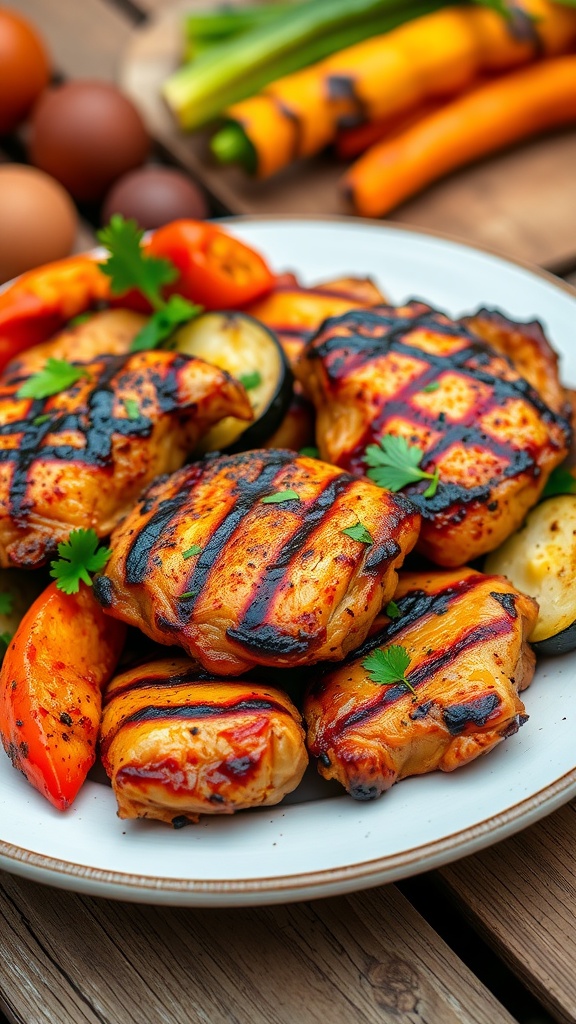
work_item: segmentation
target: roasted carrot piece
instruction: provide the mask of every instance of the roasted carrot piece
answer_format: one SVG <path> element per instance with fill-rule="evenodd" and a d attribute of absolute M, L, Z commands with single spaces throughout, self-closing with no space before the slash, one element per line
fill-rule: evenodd
<path fill-rule="evenodd" d="M 38 598 L 24 617 L 5 655 L 0 675 L 0 736 L 3 745 L 14 766 L 22 772 L 31 784 L 59 810 L 64 810 L 72 803 L 94 762 L 101 708 L 101 690 L 111 677 L 120 655 L 125 637 L 125 625 L 106 616 L 89 588 L 82 584 L 78 594 L 66 595 L 53 582 Z"/>
<path fill-rule="evenodd" d="M 565 56 L 544 61 L 500 78 L 452 102 L 395 138 L 378 144 L 364 154 L 343 178 L 344 189 L 359 213 L 365 216 L 380 216 L 443 175 L 476 159 L 539 132 L 576 121 L 576 56 Z"/>
<path fill-rule="evenodd" d="M 416 18 L 400 27 L 347 48 L 314 65 L 270 83 L 260 94 L 229 107 L 225 116 L 237 126 L 236 136 L 226 148 L 226 162 L 233 162 L 236 144 L 238 161 L 249 159 L 259 177 L 266 177 L 284 168 L 290 161 L 317 153 L 334 139 L 341 126 L 357 119 L 370 120 L 393 117 L 435 99 L 453 96 L 470 87 L 478 74 L 503 72 L 543 56 L 554 56 L 569 52 L 576 41 L 576 10 L 546 0 L 524 0 L 521 10 L 517 5 L 508 21 L 496 11 L 481 7 L 450 7 Z M 217 155 L 219 147 L 217 134 L 213 147 Z"/>

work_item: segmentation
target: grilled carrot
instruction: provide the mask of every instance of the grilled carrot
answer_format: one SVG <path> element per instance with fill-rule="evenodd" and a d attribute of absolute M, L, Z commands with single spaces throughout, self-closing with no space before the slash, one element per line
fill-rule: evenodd
<path fill-rule="evenodd" d="M 344 188 L 358 212 L 365 216 L 380 216 L 444 174 L 505 146 L 541 131 L 576 121 L 576 55 L 551 59 L 512 73 L 457 99 L 396 137 L 375 146 L 361 157 L 344 178 Z"/>
<path fill-rule="evenodd" d="M 452 7 L 422 16 L 394 30 L 345 49 L 308 68 L 270 83 L 261 93 L 227 109 L 228 124 L 213 139 L 213 149 L 217 157 L 224 148 L 226 162 L 243 162 L 261 177 L 272 175 L 287 165 L 291 160 L 315 154 L 334 139 L 339 128 L 354 121 L 392 117 L 435 98 L 452 96 L 469 87 L 479 73 L 506 71 L 540 56 L 554 56 L 568 52 L 576 41 L 576 10 L 543 0 L 524 0 L 509 20 L 486 7 Z"/>

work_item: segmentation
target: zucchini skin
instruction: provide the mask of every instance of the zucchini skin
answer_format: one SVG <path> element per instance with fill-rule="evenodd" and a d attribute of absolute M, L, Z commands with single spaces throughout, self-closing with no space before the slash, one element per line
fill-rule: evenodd
<path fill-rule="evenodd" d="M 532 645 L 537 655 L 551 656 L 555 656 L 571 652 L 576 649 L 576 618 L 575 621 L 556 634 L 537 642 L 532 642 Z"/>

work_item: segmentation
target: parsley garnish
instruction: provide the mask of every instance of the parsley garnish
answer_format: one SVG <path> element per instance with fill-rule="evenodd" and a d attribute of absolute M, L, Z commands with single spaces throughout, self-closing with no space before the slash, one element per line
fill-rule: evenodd
<path fill-rule="evenodd" d="M 312 458 L 319 458 L 320 453 L 318 448 L 314 446 L 307 447 L 303 447 L 298 453 L 302 456 L 306 456 Z"/>
<path fill-rule="evenodd" d="M 123 404 L 125 408 L 127 416 L 129 420 L 136 420 L 140 418 L 140 408 L 137 401 L 134 399 L 128 398 L 123 400 Z"/>
<path fill-rule="evenodd" d="M 119 214 L 114 214 L 107 226 L 98 232 L 98 239 L 108 250 L 110 254 L 105 262 L 100 264 L 101 270 L 111 278 L 111 291 L 114 296 L 134 288 L 147 298 L 154 311 L 147 323 L 132 341 L 131 352 L 153 349 L 171 335 L 176 326 L 190 320 L 202 311 L 202 307 L 193 304 L 178 294 L 173 295 L 165 301 L 161 292 L 163 286 L 174 282 L 179 276 L 178 270 L 169 260 L 149 255 L 141 248 L 141 241 L 144 233 L 134 220 L 126 220 Z"/>
<path fill-rule="evenodd" d="M 410 664 L 411 659 L 406 649 L 400 645 L 392 645 L 384 650 L 378 649 L 369 654 L 362 662 L 362 666 L 367 670 L 373 682 L 379 685 L 391 685 L 397 683 L 403 684 L 415 695 L 415 689 L 406 677 L 406 671 Z"/>
<path fill-rule="evenodd" d="M 247 391 L 258 387 L 262 382 L 261 374 L 257 371 L 243 374 L 237 378 Z"/>
<path fill-rule="evenodd" d="M 290 500 L 300 500 L 298 495 L 293 489 L 289 489 L 272 494 L 262 498 L 260 503 L 268 504 L 281 503 Z"/>
<path fill-rule="evenodd" d="M 111 549 L 104 547 L 99 547 L 99 538 L 93 529 L 78 529 L 71 532 L 67 541 L 58 545 L 59 560 L 51 562 L 50 576 L 56 579 L 58 588 L 68 595 L 78 592 L 81 580 L 89 586 L 93 585 L 89 573 L 98 571 L 104 567 L 111 554 Z"/>
<path fill-rule="evenodd" d="M 576 479 L 569 470 L 563 467 L 557 467 L 552 472 L 548 480 L 542 493 L 542 499 L 558 495 L 576 493 Z"/>
<path fill-rule="evenodd" d="M 11 593 L 7 592 L 0 592 L 0 614 L 8 615 L 12 612 L 14 597 Z"/>
<path fill-rule="evenodd" d="M 83 377 L 87 376 L 87 371 L 83 367 L 73 365 L 67 361 L 55 359 L 51 357 L 47 361 L 43 369 L 26 380 L 16 393 L 17 398 L 44 399 L 66 390 Z"/>
<path fill-rule="evenodd" d="M 179 600 L 185 599 L 192 598 L 196 596 L 198 592 L 196 591 L 188 591 L 181 593 L 179 596 Z"/>
<path fill-rule="evenodd" d="M 440 387 L 440 383 L 437 381 L 433 381 L 428 384 L 421 389 L 425 393 L 431 393 L 437 391 Z"/>
<path fill-rule="evenodd" d="M 355 540 L 367 545 L 373 544 L 373 538 L 367 528 L 358 520 L 353 526 L 343 529 L 341 532 Z"/>
<path fill-rule="evenodd" d="M 198 545 L 194 545 L 185 551 L 184 551 L 182 556 L 185 560 L 193 556 L 201 553 L 202 547 Z"/>
<path fill-rule="evenodd" d="M 382 437 L 378 445 L 372 444 L 367 447 L 364 456 L 365 461 L 370 468 L 366 475 L 378 485 L 396 493 L 407 485 L 423 479 L 431 480 L 430 484 L 423 493 L 423 497 L 430 498 L 434 496 L 438 487 L 439 477 L 438 468 L 432 473 L 424 472 L 419 466 L 424 454 L 420 448 L 409 445 L 405 438 L 388 434 Z"/>
<path fill-rule="evenodd" d="M 398 618 L 401 614 L 400 610 L 398 606 L 395 601 L 390 601 L 385 609 L 385 613 L 389 618 L 394 619 Z"/>

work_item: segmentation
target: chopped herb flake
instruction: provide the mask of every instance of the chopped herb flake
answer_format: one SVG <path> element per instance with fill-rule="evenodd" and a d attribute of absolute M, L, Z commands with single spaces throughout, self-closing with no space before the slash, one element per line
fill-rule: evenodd
<path fill-rule="evenodd" d="M 239 376 L 238 379 L 247 391 L 258 387 L 262 382 L 261 374 L 257 371 L 246 373 Z"/>
<path fill-rule="evenodd" d="M 14 597 L 11 593 L 7 592 L 0 592 L 0 614 L 8 615 L 12 612 Z"/>
<path fill-rule="evenodd" d="M 427 385 L 422 388 L 422 391 L 426 393 L 431 393 L 437 391 L 440 387 L 440 383 L 437 381 L 433 381 Z"/>
<path fill-rule="evenodd" d="M 187 559 L 193 556 L 201 553 L 202 547 L 198 545 L 194 545 L 190 547 L 190 548 L 183 552 L 183 558 Z"/>
<path fill-rule="evenodd" d="M 400 610 L 398 606 L 395 601 L 390 601 L 386 607 L 385 613 L 389 618 L 394 619 L 398 618 L 401 614 Z"/>
<path fill-rule="evenodd" d="M 179 600 L 187 599 L 195 597 L 197 595 L 198 591 L 188 591 L 181 593 L 179 596 Z"/>
<path fill-rule="evenodd" d="M 134 399 L 128 398 L 123 400 L 123 402 L 126 412 L 128 420 L 138 420 L 140 417 L 140 408 L 137 401 Z"/>
<path fill-rule="evenodd" d="M 262 498 L 260 503 L 267 504 L 271 504 L 282 503 L 291 500 L 300 500 L 298 495 L 293 489 L 288 489 L 283 491 L 272 494 Z"/>
<path fill-rule="evenodd" d="M 373 538 L 367 528 L 361 523 L 359 521 L 354 525 L 342 530 L 342 533 L 350 537 L 355 540 L 367 545 L 373 544 Z"/>
<path fill-rule="evenodd" d="M 42 414 L 36 417 L 32 420 L 34 426 L 39 426 L 45 423 L 51 419 L 50 414 Z"/>
<path fill-rule="evenodd" d="M 319 458 L 320 454 L 319 449 L 314 446 L 309 446 L 307 447 L 303 447 L 299 452 L 300 455 L 312 458 Z"/>

